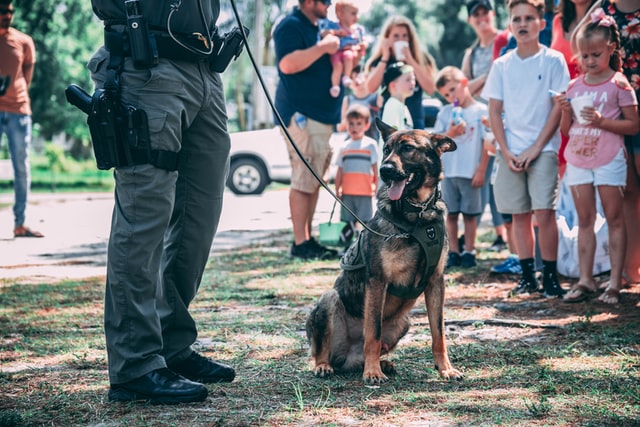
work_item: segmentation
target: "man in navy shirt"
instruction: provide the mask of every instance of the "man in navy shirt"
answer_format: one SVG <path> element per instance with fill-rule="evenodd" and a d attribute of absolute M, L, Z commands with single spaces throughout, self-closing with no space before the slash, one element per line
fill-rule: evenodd
<path fill-rule="evenodd" d="M 339 37 L 330 34 L 321 38 L 318 23 L 319 19 L 326 18 L 330 0 L 299 0 L 299 5 L 277 25 L 273 33 L 279 77 L 275 100 L 276 106 L 292 138 L 316 173 L 322 177 L 328 168 L 331 158 L 331 149 L 329 142 L 335 124 L 339 123 L 343 92 L 342 88 L 339 97 L 333 98 L 330 94 L 332 68 L 329 57 L 339 49 Z M 292 168 L 292 179 L 289 199 L 294 238 L 291 250 L 291 257 L 303 259 L 332 258 L 337 253 L 320 245 L 311 235 L 312 222 L 318 198 L 320 185 L 287 141 Z"/>

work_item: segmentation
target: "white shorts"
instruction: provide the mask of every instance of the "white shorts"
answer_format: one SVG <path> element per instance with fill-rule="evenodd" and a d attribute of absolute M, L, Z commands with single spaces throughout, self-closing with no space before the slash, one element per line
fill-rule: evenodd
<path fill-rule="evenodd" d="M 611 162 L 605 165 L 591 169 L 580 168 L 567 163 L 565 180 L 569 186 L 573 186 L 587 184 L 591 184 L 594 186 L 609 186 L 624 187 L 626 183 L 627 170 L 626 153 L 622 147 L 618 153 Z"/>

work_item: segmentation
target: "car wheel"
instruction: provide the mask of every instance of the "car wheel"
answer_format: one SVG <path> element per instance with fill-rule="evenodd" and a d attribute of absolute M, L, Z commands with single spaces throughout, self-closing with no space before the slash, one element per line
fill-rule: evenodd
<path fill-rule="evenodd" d="M 246 195 L 261 194 L 270 182 L 265 166 L 258 160 L 247 158 L 239 158 L 231 162 L 229 174 L 227 181 L 227 185 L 232 192 L 239 195 Z"/>

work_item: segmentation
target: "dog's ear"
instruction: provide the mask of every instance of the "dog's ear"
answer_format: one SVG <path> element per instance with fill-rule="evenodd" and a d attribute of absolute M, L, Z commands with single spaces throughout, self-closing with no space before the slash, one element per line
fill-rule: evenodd
<path fill-rule="evenodd" d="M 381 134 L 384 142 L 385 141 L 387 140 L 389 136 L 396 132 L 397 130 L 396 128 L 387 124 L 378 118 L 376 117 L 375 123 Z"/>
<path fill-rule="evenodd" d="M 430 137 L 432 144 L 437 151 L 440 156 L 445 152 L 454 151 L 457 149 L 456 143 L 450 138 L 444 135 L 438 134 L 431 134 Z"/>

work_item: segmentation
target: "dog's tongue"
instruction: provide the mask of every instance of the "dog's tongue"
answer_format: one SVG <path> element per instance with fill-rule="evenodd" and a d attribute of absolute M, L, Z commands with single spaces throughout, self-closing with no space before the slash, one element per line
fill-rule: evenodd
<path fill-rule="evenodd" d="M 397 181 L 392 181 L 392 182 L 388 190 L 389 199 L 394 201 L 400 199 L 407 181 L 407 179 L 403 179 L 405 180 Z"/>

